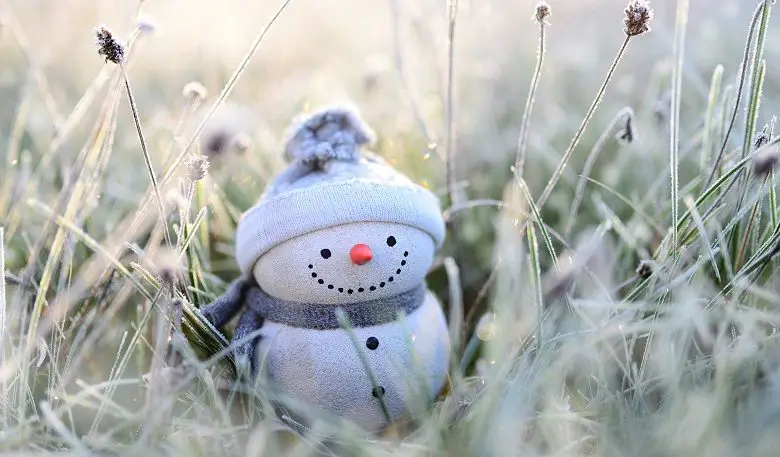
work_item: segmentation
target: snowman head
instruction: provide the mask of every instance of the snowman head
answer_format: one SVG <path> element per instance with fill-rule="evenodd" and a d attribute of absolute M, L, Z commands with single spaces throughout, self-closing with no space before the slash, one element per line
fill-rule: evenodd
<path fill-rule="evenodd" d="M 267 293 L 278 298 L 300 302 L 329 304 L 350 303 L 395 295 L 412 289 L 423 281 L 432 262 L 435 250 L 434 239 L 422 230 L 408 225 L 382 222 L 366 222 L 341 225 L 320 230 L 291 239 L 276 246 L 259 258 L 253 270 L 253 274 L 257 282 Z"/>
<path fill-rule="evenodd" d="M 251 274 L 266 292 L 278 298 L 313 303 L 345 303 L 362 301 L 406 292 L 420 284 L 431 264 L 436 248 L 442 244 L 445 231 L 438 198 L 428 190 L 416 184 L 375 155 L 360 152 L 360 146 L 370 141 L 373 134 L 352 109 L 329 108 L 317 112 L 297 122 L 286 145 L 285 157 L 291 164 L 268 185 L 259 202 L 245 213 L 238 225 L 236 239 L 237 260 L 243 274 Z"/>

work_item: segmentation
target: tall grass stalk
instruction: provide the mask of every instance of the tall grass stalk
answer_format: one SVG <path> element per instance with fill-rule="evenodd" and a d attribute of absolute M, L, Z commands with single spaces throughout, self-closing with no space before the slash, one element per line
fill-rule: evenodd
<path fill-rule="evenodd" d="M 563 236 L 568 238 L 573 228 L 580 205 L 584 195 L 588 177 L 589 177 L 599 155 L 608 141 L 611 137 L 616 127 L 621 123 L 630 122 L 634 115 L 633 110 L 629 107 L 625 107 L 618 112 L 608 125 L 594 144 L 587 158 L 576 187 L 573 200 L 563 232 Z"/>
<path fill-rule="evenodd" d="M 578 145 L 585 130 L 604 96 L 606 90 L 619 63 L 623 56 L 632 37 L 627 35 L 620 47 L 601 85 L 584 118 L 548 182 L 542 193 L 536 202 L 540 210 L 541 210 L 558 182 L 574 151 Z"/>
<path fill-rule="evenodd" d="M 522 117 L 520 131 L 518 138 L 515 166 L 516 172 L 522 178 L 525 161 L 527 154 L 527 145 L 530 121 L 536 94 L 542 73 L 546 49 L 546 18 L 549 14 L 549 8 L 544 2 L 540 2 L 536 8 L 537 10 L 536 19 L 539 26 L 539 34 L 536 64 L 531 81 Z M 542 8 L 547 8 L 547 12 L 540 12 Z"/>
<path fill-rule="evenodd" d="M 154 169 L 143 132 L 136 104 L 127 74 L 125 65 L 120 63 L 125 88 L 133 119 L 137 132 L 145 163 L 157 201 L 157 203 L 160 219 L 164 225 L 162 227 L 165 239 L 168 247 L 172 247 L 172 243 L 167 224 L 164 223 L 167 220 L 165 212 L 165 208 L 157 178 Z"/>
<path fill-rule="evenodd" d="M 674 46 L 674 64 L 672 78 L 670 128 L 670 160 L 671 182 L 671 244 L 672 254 L 676 256 L 678 248 L 678 231 L 677 227 L 679 206 L 679 178 L 680 108 L 682 92 L 682 78 L 685 50 L 686 35 L 688 22 L 689 0 L 679 0 L 677 9 Z"/>
<path fill-rule="evenodd" d="M 537 240 L 533 222 L 527 225 L 527 231 L 529 259 L 528 260 L 529 264 L 528 273 L 530 276 L 534 296 L 535 306 L 537 311 L 536 322 L 536 338 L 537 350 L 544 345 L 544 337 L 543 333 L 544 323 L 544 304 L 542 287 L 541 282 L 541 272 Z"/>
<path fill-rule="evenodd" d="M 8 215 L 7 209 L 12 199 L 12 194 L 14 185 L 17 178 L 15 175 L 19 167 L 19 155 L 21 147 L 21 142 L 26 122 L 28 122 L 32 104 L 31 98 L 26 92 L 17 108 L 13 126 L 11 130 L 6 148 L 6 157 L 2 180 L 4 180 L 0 189 L 0 215 Z"/>
<path fill-rule="evenodd" d="M 740 108 L 748 72 L 748 62 L 755 34 L 759 21 L 763 16 L 766 2 L 762 1 L 754 11 L 745 45 L 743 57 L 741 65 L 739 83 L 736 92 L 736 98 L 729 122 L 728 127 L 725 132 L 719 152 L 716 158 L 711 171 L 704 187 L 709 187 L 718 171 L 726 149 L 728 146 L 731 133 L 735 125 L 737 116 Z"/>
<path fill-rule="evenodd" d="M 46 295 L 55 269 L 59 262 L 66 239 L 66 230 L 61 227 L 56 230 L 55 237 L 49 249 L 49 254 L 43 269 L 27 326 L 25 342 L 21 356 L 21 363 L 16 367 L 8 367 L 6 363 L 2 368 L 3 372 L 13 372 L 16 368 L 20 369 L 22 385 L 27 385 L 27 378 L 29 371 L 28 358 L 37 347 L 37 343 L 40 337 L 38 326 L 46 300 Z M 113 112 L 116 108 L 116 104 L 112 103 L 106 107 L 102 117 L 96 126 L 96 130 L 93 137 L 82 150 L 81 159 L 74 169 L 71 185 L 63 189 L 59 203 L 65 203 L 65 219 L 70 220 L 74 218 L 80 207 L 84 205 L 82 192 L 88 177 L 86 172 L 90 164 L 94 164 L 102 150 L 102 145 L 110 129 L 110 123 L 114 120 Z M 17 414 L 21 417 L 25 417 L 28 400 L 24 394 L 18 397 Z M 43 249 L 43 240 L 39 240 L 38 247 Z M 30 265 L 34 266 L 37 259 L 31 259 Z M 29 268 L 26 276 L 29 278 L 32 272 Z M 52 223 L 51 219 L 47 219 L 48 224 Z M 0 378 L 4 374 L 0 372 Z"/>
<path fill-rule="evenodd" d="M 700 173 L 705 173 L 711 160 L 713 144 L 715 137 L 715 117 L 718 100 L 718 96 L 721 92 L 724 69 L 723 65 L 717 65 L 711 77 L 710 89 L 708 95 L 708 101 L 701 150 L 699 166 Z"/>
<path fill-rule="evenodd" d="M 756 126 L 760 110 L 760 106 L 766 69 L 766 63 L 763 58 L 766 34 L 768 27 L 771 11 L 771 6 L 775 0 L 763 0 L 762 5 L 761 21 L 759 28 L 750 69 L 750 96 L 747 109 L 745 123 L 745 129 L 743 134 L 742 157 L 747 156 L 753 147 L 753 141 L 756 131 Z M 741 188 L 740 199 L 738 205 L 740 205 L 744 199 L 748 190 L 748 177 L 744 175 L 741 184 Z"/>
<path fill-rule="evenodd" d="M 771 13 L 771 6 L 775 0 L 763 0 L 761 3 L 761 22 L 758 29 L 758 34 L 753 52 L 753 60 L 750 66 L 750 77 L 749 86 L 751 91 L 748 108 L 746 114 L 745 127 L 742 150 L 742 157 L 746 156 L 752 148 L 758 114 L 763 83 L 763 77 L 762 73 L 765 69 L 764 54 L 764 49 L 767 30 Z"/>
<path fill-rule="evenodd" d="M 451 357 L 451 373 L 457 373 L 459 358 L 464 340 L 462 336 L 463 330 L 463 321 L 464 317 L 462 291 L 461 286 L 459 269 L 457 263 L 450 257 L 446 257 L 443 262 L 448 279 L 449 301 L 448 311 L 449 317 L 448 321 L 451 345 L 453 349 L 453 353 Z"/>
<path fill-rule="evenodd" d="M 445 146 L 445 173 L 446 185 L 451 207 L 460 207 L 461 199 L 456 185 L 455 140 L 456 135 L 454 113 L 455 58 L 455 44 L 458 9 L 458 0 L 448 0 L 447 5 L 448 20 L 447 51 L 448 60 L 445 116 L 445 127 L 446 131 Z M 461 262 L 460 249 L 460 237 L 457 217 L 453 217 L 449 221 L 451 243 L 454 247 L 454 258 L 456 262 Z"/>

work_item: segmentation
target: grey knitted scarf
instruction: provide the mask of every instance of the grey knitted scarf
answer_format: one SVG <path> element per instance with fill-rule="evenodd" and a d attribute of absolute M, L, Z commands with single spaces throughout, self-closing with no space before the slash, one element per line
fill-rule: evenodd
<path fill-rule="evenodd" d="M 272 297 L 255 285 L 246 291 L 245 300 L 246 305 L 265 319 L 294 327 L 323 330 L 340 328 L 336 313 L 339 308 L 344 311 L 351 327 L 366 327 L 384 324 L 398 319 L 398 312 L 403 311 L 408 315 L 421 306 L 425 298 L 425 286 L 422 282 L 420 285 L 409 291 L 397 295 L 341 305 L 314 304 L 291 301 Z"/>

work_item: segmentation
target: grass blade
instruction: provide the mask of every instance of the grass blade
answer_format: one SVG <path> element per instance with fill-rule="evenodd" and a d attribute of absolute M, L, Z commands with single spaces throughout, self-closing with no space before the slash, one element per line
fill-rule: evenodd
<path fill-rule="evenodd" d="M 684 58 L 684 52 L 688 19 L 689 0 L 679 0 L 677 10 L 674 47 L 674 61 L 671 96 L 672 102 L 670 121 L 670 158 L 671 180 L 671 210 L 672 238 L 671 243 L 672 255 L 676 257 L 678 248 L 678 229 L 679 177 L 680 109 L 682 90 L 682 77 Z"/>

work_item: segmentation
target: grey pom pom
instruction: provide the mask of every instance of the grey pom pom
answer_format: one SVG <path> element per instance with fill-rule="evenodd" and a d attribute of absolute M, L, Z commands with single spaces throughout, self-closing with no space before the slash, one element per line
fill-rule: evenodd
<path fill-rule="evenodd" d="M 357 161 L 360 155 L 360 147 L 365 144 L 373 143 L 375 135 L 371 128 L 367 126 L 355 109 L 349 107 L 337 106 L 325 108 L 305 116 L 301 116 L 294 120 L 288 135 L 284 157 L 289 162 L 298 161 L 304 164 L 320 167 L 330 161 Z"/>

